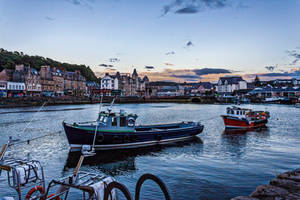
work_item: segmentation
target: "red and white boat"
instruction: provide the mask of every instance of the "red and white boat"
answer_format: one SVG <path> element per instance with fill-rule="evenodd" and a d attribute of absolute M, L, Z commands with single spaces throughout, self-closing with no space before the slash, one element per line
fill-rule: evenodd
<path fill-rule="evenodd" d="M 269 112 L 265 111 L 254 111 L 250 109 L 241 108 L 237 107 L 233 106 L 235 107 L 228 107 L 226 110 L 226 115 L 221 115 L 223 119 L 225 126 L 225 128 L 252 128 L 261 127 L 265 126 L 268 122 L 269 114 Z"/>

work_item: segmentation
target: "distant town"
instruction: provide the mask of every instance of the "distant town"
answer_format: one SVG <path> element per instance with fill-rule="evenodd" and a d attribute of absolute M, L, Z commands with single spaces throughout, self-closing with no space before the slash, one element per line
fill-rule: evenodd
<path fill-rule="evenodd" d="M 299 102 L 300 94 L 300 79 L 278 79 L 267 81 L 261 81 L 257 75 L 254 80 L 250 82 L 245 81 L 241 76 L 220 77 L 217 83 L 205 82 L 189 83 L 187 82 L 181 83 L 162 81 L 151 82 L 147 76 L 140 77 L 136 69 L 131 73 L 121 73 L 117 72 L 113 74 L 106 73 L 103 77 L 98 78 L 98 81 L 86 81 L 86 78 L 81 74 L 79 70 L 73 72 L 62 70 L 58 67 L 42 66 L 38 72 L 35 68 L 22 64 L 15 65 L 15 69 L 3 69 L 0 73 L 0 97 L 3 99 L 15 98 L 36 97 L 61 98 L 72 97 L 80 97 L 97 98 L 101 96 L 113 97 L 115 96 L 142 99 L 173 99 L 187 98 L 194 102 L 202 102 L 201 99 L 206 98 L 213 99 L 220 102 L 236 102 L 245 103 L 249 102 L 256 103 L 268 102 L 289 103 L 294 103 Z"/>

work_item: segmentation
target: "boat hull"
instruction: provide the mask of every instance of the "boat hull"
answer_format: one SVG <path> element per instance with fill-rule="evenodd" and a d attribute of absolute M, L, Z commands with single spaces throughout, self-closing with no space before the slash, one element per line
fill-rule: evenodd
<path fill-rule="evenodd" d="M 236 117 L 226 116 L 222 116 L 224 122 L 225 128 L 232 128 L 247 129 L 251 128 L 264 127 L 268 122 L 268 120 L 266 119 L 261 120 L 249 121 L 246 119 L 241 119 Z"/>
<path fill-rule="evenodd" d="M 112 132 L 98 131 L 96 135 L 95 146 L 93 147 L 97 150 L 127 149 L 130 148 L 137 148 L 156 145 L 167 144 L 180 141 L 187 140 L 199 134 L 203 131 L 204 125 L 197 125 L 195 126 L 168 130 L 154 131 L 125 132 Z M 63 123 L 63 124 L 68 141 L 72 151 L 80 150 L 83 145 L 92 145 L 95 133 L 95 130 L 84 130 L 77 127 L 69 124 Z"/>

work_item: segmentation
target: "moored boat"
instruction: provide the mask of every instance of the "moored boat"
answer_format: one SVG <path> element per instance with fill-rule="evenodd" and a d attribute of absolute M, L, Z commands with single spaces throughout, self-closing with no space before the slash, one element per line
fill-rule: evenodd
<path fill-rule="evenodd" d="M 226 110 L 226 115 L 221 115 L 223 119 L 225 126 L 225 128 L 249 128 L 264 127 L 268 122 L 268 118 L 270 117 L 269 112 L 265 111 L 254 111 L 250 109 L 241 108 L 237 107 L 228 107 Z"/>
<path fill-rule="evenodd" d="M 136 125 L 135 122 L 137 118 L 137 114 L 128 114 L 122 110 L 118 113 L 113 113 L 109 108 L 107 112 L 100 111 L 98 119 L 94 122 L 75 123 L 71 124 L 63 122 L 63 124 L 68 141 L 72 151 L 79 150 L 86 145 L 90 145 L 97 150 L 109 150 L 114 149 L 135 148 L 155 145 L 160 144 L 166 144 L 186 140 L 199 134 L 203 131 L 204 126 L 199 122 L 183 122 L 167 124 L 147 125 Z"/>

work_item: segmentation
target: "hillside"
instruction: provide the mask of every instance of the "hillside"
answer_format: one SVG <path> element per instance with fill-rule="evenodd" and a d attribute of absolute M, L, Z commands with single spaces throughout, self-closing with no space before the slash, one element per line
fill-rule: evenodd
<path fill-rule="evenodd" d="M 87 81 L 97 81 L 97 78 L 94 73 L 90 68 L 89 66 L 83 65 L 64 63 L 40 56 L 31 56 L 27 55 L 22 52 L 16 52 L 18 51 L 11 52 L 0 48 L 0 70 L 1 72 L 4 68 L 13 69 L 14 69 L 16 64 L 22 64 L 29 65 L 34 68 L 40 71 L 40 67 L 44 65 L 47 65 L 55 67 L 60 67 L 66 69 L 67 71 L 71 71 L 80 70 L 81 74 L 85 77 Z"/>

